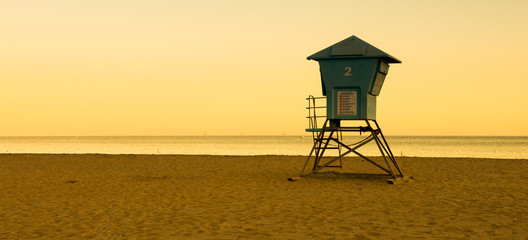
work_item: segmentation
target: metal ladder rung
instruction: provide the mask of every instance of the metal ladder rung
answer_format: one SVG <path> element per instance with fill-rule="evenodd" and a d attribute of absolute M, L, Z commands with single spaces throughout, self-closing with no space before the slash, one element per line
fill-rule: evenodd
<path fill-rule="evenodd" d="M 322 147 L 314 147 L 317 149 L 341 149 L 338 147 L 327 147 L 329 146 L 325 147 L 324 146 Z"/>
<path fill-rule="evenodd" d="M 324 141 L 333 140 L 337 138 L 316 138 L 317 141 Z"/>

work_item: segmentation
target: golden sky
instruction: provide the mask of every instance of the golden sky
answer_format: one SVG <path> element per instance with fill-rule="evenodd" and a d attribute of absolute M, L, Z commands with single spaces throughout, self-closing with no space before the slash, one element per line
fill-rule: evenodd
<path fill-rule="evenodd" d="M 0 99 L 1 105 L 0 136 L 75 135 L 302 135 L 307 126 L 305 98 L 309 95 L 322 95 L 318 62 L 305 60 L 308 56 L 350 36 L 355 35 L 401 60 L 403 64 L 392 64 L 378 101 L 378 120 L 386 135 L 515 135 L 528 136 L 528 60 L 528 26 L 528 1 L 356 1 L 352 0 L 340 1 L 255 1 L 233 0 L 220 1 L 188 0 L 183 1 L 95 0 L 87 1 L 45 0 L 0 1 Z"/>

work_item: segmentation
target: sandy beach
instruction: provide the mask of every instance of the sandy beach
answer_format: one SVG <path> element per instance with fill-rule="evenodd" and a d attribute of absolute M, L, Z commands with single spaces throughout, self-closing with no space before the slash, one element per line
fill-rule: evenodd
<path fill-rule="evenodd" d="M 286 179 L 297 175 L 306 157 L 284 156 L 214 156 L 63 154 L 1 154 L 0 159 L 0 239 L 528 239 L 528 159 L 485 159 L 417 158 L 401 157 L 397 159 L 405 174 L 414 176 L 414 182 L 395 185 L 387 184 L 384 179 L 365 179 L 343 174 L 322 174 L 292 182 Z M 346 159 L 343 172 L 376 172 L 375 168 L 358 159 Z"/>

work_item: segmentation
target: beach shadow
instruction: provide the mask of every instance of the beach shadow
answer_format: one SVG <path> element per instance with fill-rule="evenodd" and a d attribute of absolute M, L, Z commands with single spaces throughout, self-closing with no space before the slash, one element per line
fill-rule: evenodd
<path fill-rule="evenodd" d="M 309 178 L 328 179 L 342 178 L 349 179 L 380 179 L 385 180 L 392 177 L 388 174 L 383 174 L 361 173 L 346 173 L 340 172 L 328 171 L 326 172 L 319 172 L 306 175 L 302 176 L 305 178 Z"/>
<path fill-rule="evenodd" d="M 387 174 L 360 173 L 349 173 L 329 171 L 326 172 L 319 172 L 306 175 L 302 176 L 303 178 L 322 179 L 346 179 L 359 181 L 380 182 L 385 182 L 389 184 L 396 184 L 414 182 L 414 176 L 408 176 L 404 177 L 398 174 L 395 179 L 391 175 Z M 297 180 L 301 178 L 295 179 L 291 178 L 292 179 L 288 181 Z"/>

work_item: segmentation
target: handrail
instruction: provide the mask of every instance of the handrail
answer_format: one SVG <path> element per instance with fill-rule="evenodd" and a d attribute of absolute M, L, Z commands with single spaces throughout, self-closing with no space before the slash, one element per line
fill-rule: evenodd
<path fill-rule="evenodd" d="M 325 114 L 319 113 L 316 111 L 319 109 L 326 109 L 326 102 L 323 103 L 320 101 L 327 98 L 323 96 L 321 97 L 315 97 L 311 95 L 309 95 L 309 97 L 305 99 L 308 101 L 308 107 L 305 108 L 308 110 L 308 114 L 307 118 L 309 119 L 309 128 L 305 130 L 307 130 L 307 132 L 314 132 L 314 130 L 319 129 L 318 126 L 318 120 L 325 118 L 326 120 L 326 112 Z"/>
<path fill-rule="evenodd" d="M 311 95 L 307 98 L 306 99 L 306 100 L 315 99 L 326 99 L 326 97 L 325 96 L 319 97 L 315 97 Z"/>

